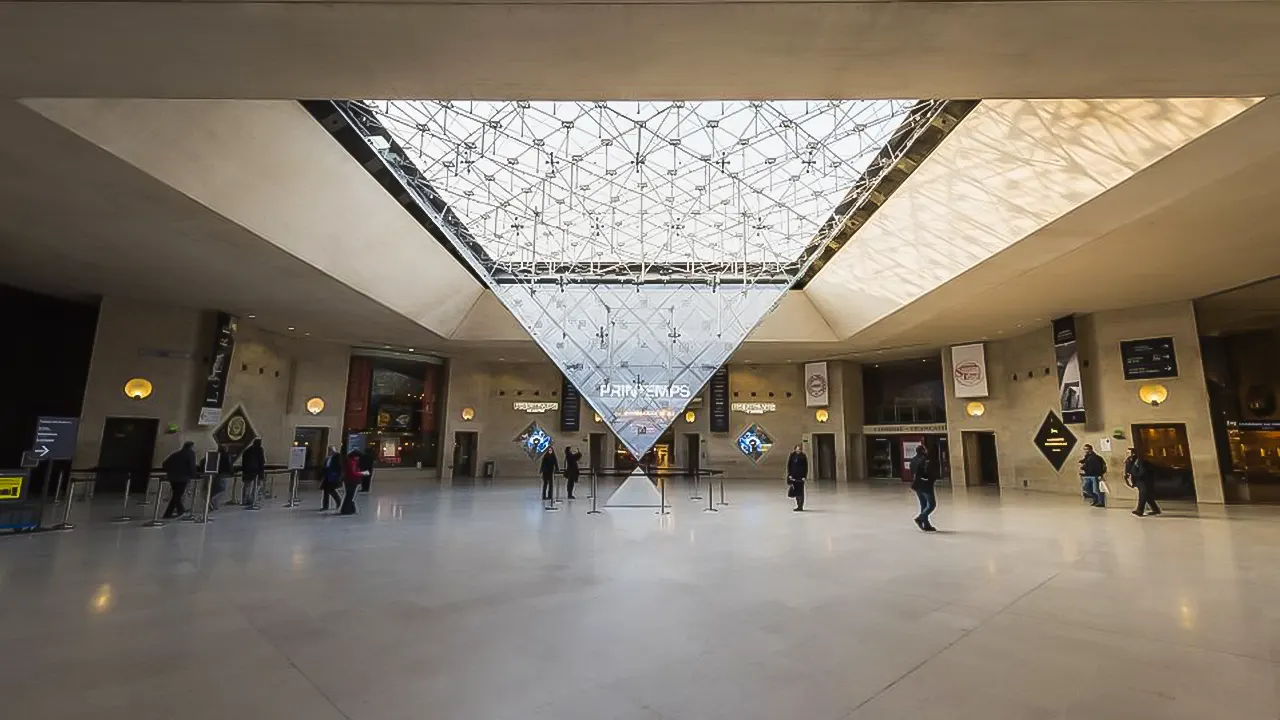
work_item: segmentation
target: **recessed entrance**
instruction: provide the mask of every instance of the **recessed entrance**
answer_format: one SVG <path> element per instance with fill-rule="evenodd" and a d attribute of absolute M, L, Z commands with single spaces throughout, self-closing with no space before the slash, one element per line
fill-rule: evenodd
<path fill-rule="evenodd" d="M 696 477 L 700 468 L 701 450 L 700 437 L 698 433 L 686 433 L 684 436 L 684 467 L 687 471 L 689 476 Z"/>
<path fill-rule="evenodd" d="M 1196 495 L 1187 434 L 1185 424 L 1132 425 L 1134 446 L 1147 465 L 1154 483 L 1157 500 L 1171 499 L 1196 500 Z"/>
<path fill-rule="evenodd" d="M 455 438 L 453 456 L 453 477 L 475 477 L 476 453 L 478 442 L 478 433 L 473 431 L 460 431 L 455 433 Z"/>
<path fill-rule="evenodd" d="M 591 433 L 589 437 L 589 466 L 593 472 L 598 472 L 605 467 L 607 459 L 606 444 L 607 435 L 604 433 Z"/>
<path fill-rule="evenodd" d="M 305 467 L 300 473 L 300 480 L 312 481 L 319 480 L 327 454 L 329 427 L 295 427 L 294 447 L 306 447 L 306 454 Z"/>
<path fill-rule="evenodd" d="M 158 422 L 156 418 L 141 418 L 107 417 L 105 422 L 98 462 L 99 471 L 97 489 L 106 492 L 124 492 L 126 481 L 131 479 L 130 493 L 145 492 L 154 454 Z"/>
<path fill-rule="evenodd" d="M 812 435 L 813 451 L 815 463 L 813 474 L 814 479 L 819 480 L 834 481 L 836 476 L 836 464 L 835 435 L 830 433 L 818 433 Z"/>
<path fill-rule="evenodd" d="M 984 486 L 999 487 L 999 474 L 995 433 L 989 432 L 966 431 L 962 433 L 962 446 L 965 481 L 966 486 Z"/>

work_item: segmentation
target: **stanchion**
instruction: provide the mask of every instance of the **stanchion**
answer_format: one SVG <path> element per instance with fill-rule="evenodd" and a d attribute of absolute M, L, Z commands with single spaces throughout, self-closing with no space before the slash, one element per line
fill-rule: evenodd
<path fill-rule="evenodd" d="M 132 473 L 126 475 L 126 483 L 124 491 L 124 497 L 121 515 L 114 518 L 111 522 L 116 523 L 121 523 L 130 522 L 134 519 L 128 513 L 128 507 L 131 487 Z"/>
<path fill-rule="evenodd" d="M 707 495 L 708 504 L 704 511 L 705 512 L 718 512 L 718 509 L 714 505 L 714 488 L 710 486 L 710 480 Z"/>
<path fill-rule="evenodd" d="M 64 505 L 62 521 L 51 527 L 52 530 L 59 531 L 72 530 L 76 526 L 69 521 L 74 497 L 74 488 L 75 482 L 68 478 L 67 498 Z"/>
<path fill-rule="evenodd" d="M 693 490 L 689 500 L 699 500 L 703 499 L 701 495 L 700 476 L 696 470 L 693 477 Z"/>
<path fill-rule="evenodd" d="M 203 513 L 201 517 L 195 519 L 194 522 L 201 524 L 213 521 L 209 516 L 211 500 L 211 491 L 214 481 L 214 476 L 211 474 L 206 474 L 206 482 L 205 497 L 203 505 Z"/>
<path fill-rule="evenodd" d="M 291 472 L 290 491 L 290 496 L 288 501 L 283 507 L 292 509 L 299 506 L 300 502 L 298 498 L 299 484 L 299 471 L 295 469 Z"/>
<path fill-rule="evenodd" d="M 587 514 L 600 514 L 601 512 L 597 507 L 597 498 L 598 494 L 597 489 L 597 474 L 593 468 L 591 475 L 591 493 L 592 507 Z"/>
<path fill-rule="evenodd" d="M 167 481 L 163 479 L 157 479 L 156 488 L 156 495 L 152 519 L 147 522 L 143 523 L 142 527 L 151 528 L 163 527 L 166 523 L 161 520 L 163 493 L 163 488 Z"/>
<path fill-rule="evenodd" d="M 192 495 L 191 502 L 186 513 L 180 518 L 180 522 L 196 522 L 195 509 L 196 501 L 199 496 L 201 478 L 198 476 L 193 478 L 188 484 L 192 487 Z"/>
<path fill-rule="evenodd" d="M 279 473 L 266 473 L 264 480 L 264 487 L 262 496 L 264 500 L 270 500 L 274 499 L 274 478 Z"/>
<path fill-rule="evenodd" d="M 65 478 L 60 476 L 57 482 L 54 497 L 53 505 L 58 505 L 62 503 L 62 497 L 64 486 L 70 479 L 70 472 L 68 472 Z"/>
<path fill-rule="evenodd" d="M 660 510 L 654 514 L 664 515 L 669 514 L 665 500 L 666 484 L 665 478 L 659 477 L 660 489 Z"/>
<path fill-rule="evenodd" d="M 720 501 L 717 505 L 724 506 L 729 505 L 725 499 L 725 491 L 723 475 L 719 480 L 720 496 Z"/>

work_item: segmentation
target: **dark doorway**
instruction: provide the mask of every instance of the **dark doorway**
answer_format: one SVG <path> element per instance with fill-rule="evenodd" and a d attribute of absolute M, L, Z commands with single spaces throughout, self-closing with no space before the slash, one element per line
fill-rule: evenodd
<path fill-rule="evenodd" d="M 994 432 L 962 432 L 962 449 L 964 465 L 965 482 L 966 486 L 990 486 L 999 487 L 999 475 L 996 444 Z"/>
<path fill-rule="evenodd" d="M 597 473 L 605 467 L 605 462 L 607 458 L 605 447 L 606 439 L 606 434 L 602 433 L 591 433 L 589 437 L 589 466 L 593 472 Z"/>
<path fill-rule="evenodd" d="M 99 470 L 97 477 L 96 492 L 124 492 L 126 481 L 131 479 L 130 493 L 145 493 L 147 481 L 153 460 L 158 424 L 158 420 L 153 418 L 131 418 L 107 417 L 105 423 L 97 466 Z"/>
<path fill-rule="evenodd" d="M 1196 496 L 1185 424 L 1133 425 L 1134 447 L 1146 463 L 1153 478 L 1157 499 L 1195 500 Z"/>
<path fill-rule="evenodd" d="M 475 477 L 476 459 L 476 449 L 478 441 L 478 433 L 473 431 L 461 431 L 455 433 L 455 437 L 453 461 L 453 477 Z"/>
<path fill-rule="evenodd" d="M 306 447 L 306 462 L 305 467 L 300 473 L 300 480 L 319 480 L 327 454 L 329 428 L 325 427 L 295 427 L 294 446 Z"/>
<path fill-rule="evenodd" d="M 696 433 L 686 433 L 684 437 L 685 448 L 684 453 L 686 461 L 685 468 L 690 477 L 697 477 L 700 469 L 701 451 L 700 435 Z"/>
<path fill-rule="evenodd" d="M 815 457 L 814 479 L 832 481 L 836 476 L 836 462 L 835 435 L 827 433 L 812 434 L 813 450 Z"/>

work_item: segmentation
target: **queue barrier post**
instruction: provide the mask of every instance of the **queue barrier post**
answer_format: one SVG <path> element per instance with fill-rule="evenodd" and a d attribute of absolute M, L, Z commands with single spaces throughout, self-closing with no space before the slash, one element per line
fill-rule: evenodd
<path fill-rule="evenodd" d="M 695 469 L 693 476 L 693 487 L 690 500 L 702 500 L 701 492 L 700 473 Z"/>
<path fill-rule="evenodd" d="M 161 518 L 163 495 L 164 487 L 168 481 L 162 478 L 158 478 L 156 485 L 156 496 L 153 511 L 153 515 L 152 519 L 144 523 L 141 527 L 152 528 L 163 527 L 166 523 Z M 172 494 L 172 486 L 170 486 L 170 491 Z"/>
<path fill-rule="evenodd" d="M 289 499 L 283 507 L 292 509 L 298 507 L 300 503 L 298 496 L 299 488 L 299 471 L 295 469 L 291 471 L 291 475 Z"/>
<path fill-rule="evenodd" d="M 710 479 L 708 480 L 707 497 L 708 506 L 704 510 L 704 512 L 718 512 L 718 508 L 714 507 L 714 488 L 711 484 Z"/>
<path fill-rule="evenodd" d="M 74 529 L 75 525 L 69 521 L 74 498 L 74 486 L 77 483 L 68 476 L 67 481 L 67 494 L 66 501 L 63 508 L 63 516 L 60 522 L 51 527 L 52 530 L 59 531 L 68 531 Z"/>
<path fill-rule="evenodd" d="M 669 514 L 669 513 L 665 499 L 666 487 L 666 478 L 659 476 L 660 492 L 660 510 L 654 514 L 665 515 Z"/>
<path fill-rule="evenodd" d="M 720 498 L 718 505 L 723 506 L 729 505 L 725 499 L 725 488 L 723 475 L 722 474 L 719 480 Z"/>
<path fill-rule="evenodd" d="M 601 512 L 597 507 L 597 498 L 598 494 L 597 489 L 597 473 L 594 468 L 591 471 L 591 494 L 592 506 L 587 514 L 600 514 Z"/>

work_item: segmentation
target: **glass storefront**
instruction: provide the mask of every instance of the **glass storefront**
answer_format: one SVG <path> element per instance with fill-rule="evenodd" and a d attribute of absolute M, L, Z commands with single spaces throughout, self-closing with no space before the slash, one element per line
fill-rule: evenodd
<path fill-rule="evenodd" d="M 439 402 L 443 389 L 443 365 L 433 358 L 399 357 L 388 355 L 357 356 L 352 357 L 349 374 L 348 397 L 344 438 L 348 449 L 372 449 L 377 466 L 437 467 L 439 461 Z"/>

